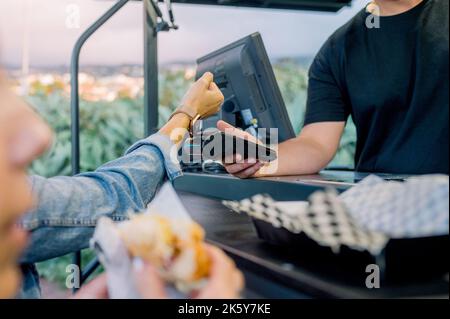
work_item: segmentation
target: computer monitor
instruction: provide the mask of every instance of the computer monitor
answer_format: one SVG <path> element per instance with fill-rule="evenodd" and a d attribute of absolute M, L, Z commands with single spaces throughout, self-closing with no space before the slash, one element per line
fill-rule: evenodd
<path fill-rule="evenodd" d="M 260 33 L 255 33 L 207 55 L 197 60 L 197 79 L 208 71 L 213 73 L 215 82 L 220 88 L 225 96 L 225 100 L 220 113 L 202 121 L 202 129 L 215 127 L 218 120 L 221 119 L 235 126 L 248 131 L 262 140 L 270 137 L 257 135 L 257 129 L 265 128 L 268 134 L 270 128 L 278 128 L 278 143 L 296 136 L 291 123 L 269 59 Z"/>

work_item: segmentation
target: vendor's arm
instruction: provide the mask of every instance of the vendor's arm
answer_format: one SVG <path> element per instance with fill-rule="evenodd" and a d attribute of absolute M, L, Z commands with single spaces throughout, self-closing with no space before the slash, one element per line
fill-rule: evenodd
<path fill-rule="evenodd" d="M 229 173 L 241 178 L 269 176 L 303 175 L 316 173 L 326 167 L 328 163 L 332 160 L 338 148 L 340 139 L 345 126 L 345 122 L 326 122 L 322 123 L 316 123 L 305 126 L 299 136 L 280 144 L 277 150 L 277 160 L 270 163 L 263 163 L 251 159 L 246 161 L 233 161 L 225 165 L 226 168 Z M 232 134 L 237 134 L 229 124 L 222 121 L 218 123 L 218 128 Z M 239 134 L 240 138 L 245 136 Z M 241 131 L 245 135 L 249 134 Z M 253 138 L 249 136 L 247 138 Z"/>
<path fill-rule="evenodd" d="M 316 57 L 310 69 L 309 76 L 307 107 L 304 126 L 298 137 L 292 139 L 280 144 L 278 148 L 278 159 L 272 163 L 266 164 L 254 161 L 230 161 L 225 165 L 228 172 L 241 178 L 265 176 L 299 175 L 314 174 L 326 167 L 336 154 L 348 118 L 350 114 L 350 104 L 342 84 L 344 80 L 340 78 L 339 65 L 336 61 L 338 55 L 334 43 L 330 40 L 325 44 Z M 222 130 L 230 129 L 229 124 L 219 121 L 218 128 Z M 248 134 L 236 131 L 231 134 Z"/>

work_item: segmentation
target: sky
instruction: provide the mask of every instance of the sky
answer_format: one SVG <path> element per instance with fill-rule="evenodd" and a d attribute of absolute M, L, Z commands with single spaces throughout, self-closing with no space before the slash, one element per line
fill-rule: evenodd
<path fill-rule="evenodd" d="M 181 4 L 173 6 L 176 22 L 180 26 L 180 30 L 159 34 L 159 61 L 164 64 L 178 61 L 193 62 L 197 58 L 251 33 L 258 31 L 262 34 L 268 53 L 272 58 L 314 55 L 328 36 L 360 10 L 369 0 L 354 0 L 352 6 L 344 9 L 338 13 L 298 12 L 278 10 L 217 7 L 213 6 L 196 6 Z M 71 50 L 77 38 L 91 23 L 112 5 L 114 1 L 80 0 L 0 0 L 0 62 L 9 65 L 21 65 L 24 32 L 28 24 L 30 64 L 35 67 L 69 65 Z M 137 64 L 143 61 L 143 13 L 142 2 L 130 2 L 89 40 L 82 52 L 81 63 L 94 65 Z"/>

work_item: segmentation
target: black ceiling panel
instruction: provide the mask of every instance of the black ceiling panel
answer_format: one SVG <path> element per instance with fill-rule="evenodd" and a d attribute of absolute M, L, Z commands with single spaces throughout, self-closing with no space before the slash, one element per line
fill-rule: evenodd
<path fill-rule="evenodd" d="M 218 5 L 229 6 L 248 7 L 259 8 L 276 9 L 299 10 L 306 10 L 327 11 L 336 12 L 346 6 L 350 5 L 352 0 L 172 0 L 173 3 L 199 4 L 202 5 Z"/>

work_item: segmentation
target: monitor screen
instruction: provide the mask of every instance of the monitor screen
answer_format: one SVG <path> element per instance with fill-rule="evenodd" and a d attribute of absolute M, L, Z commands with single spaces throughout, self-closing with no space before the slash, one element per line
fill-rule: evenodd
<path fill-rule="evenodd" d="M 296 136 L 291 123 L 269 59 L 260 34 L 254 33 L 223 48 L 209 54 L 197 60 L 197 78 L 208 71 L 213 73 L 215 82 L 221 89 L 225 97 L 225 100 L 220 113 L 202 121 L 203 129 L 214 127 L 220 118 L 235 126 L 248 131 L 262 140 L 270 138 L 266 136 L 261 136 L 262 129 L 266 129 L 267 134 L 271 134 L 270 129 L 277 129 L 277 138 L 279 143 Z"/>

